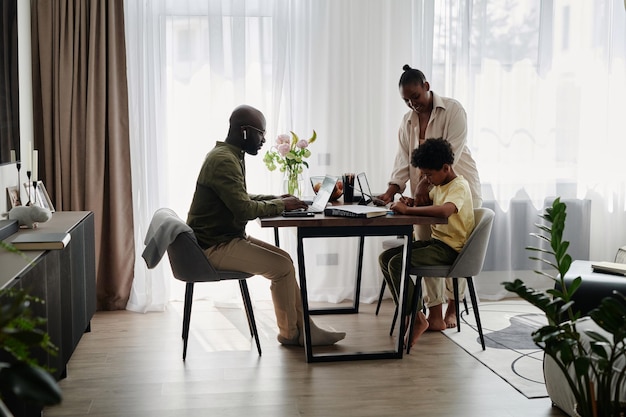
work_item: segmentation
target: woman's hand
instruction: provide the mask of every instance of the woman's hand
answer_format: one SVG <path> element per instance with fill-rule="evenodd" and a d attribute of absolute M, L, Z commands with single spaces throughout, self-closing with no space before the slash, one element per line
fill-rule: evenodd
<path fill-rule="evenodd" d="M 431 200 L 429 194 L 430 184 L 426 177 L 422 177 L 419 182 L 416 192 L 414 201 L 414 205 L 418 206 L 429 205 L 431 204 Z"/>
<path fill-rule="evenodd" d="M 377 196 L 378 199 L 383 200 L 381 201 L 385 203 L 383 204 L 385 205 L 393 201 L 396 193 L 398 193 L 400 189 L 396 184 L 390 184 L 388 188 L 384 194 Z"/>

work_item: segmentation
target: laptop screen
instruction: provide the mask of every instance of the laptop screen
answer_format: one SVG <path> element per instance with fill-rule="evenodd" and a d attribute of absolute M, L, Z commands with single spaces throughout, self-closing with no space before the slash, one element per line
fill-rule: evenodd
<path fill-rule="evenodd" d="M 378 198 L 373 196 L 366 176 L 364 172 L 362 172 L 357 175 L 357 180 L 359 187 L 359 189 L 362 195 L 362 204 L 369 204 L 370 202 L 377 206 L 383 206 L 385 205 L 384 201 L 383 201 Z"/>
<path fill-rule="evenodd" d="M 332 177 L 327 175 L 324 179 L 321 186 L 316 195 L 311 206 L 312 207 L 319 210 L 323 210 L 326 206 L 329 201 L 332 194 L 337 181 L 337 177 Z"/>
<path fill-rule="evenodd" d="M 371 198 L 372 194 L 370 188 L 367 178 L 364 172 L 362 172 L 357 175 L 357 180 L 359 185 L 359 189 L 364 196 L 370 198 Z"/>

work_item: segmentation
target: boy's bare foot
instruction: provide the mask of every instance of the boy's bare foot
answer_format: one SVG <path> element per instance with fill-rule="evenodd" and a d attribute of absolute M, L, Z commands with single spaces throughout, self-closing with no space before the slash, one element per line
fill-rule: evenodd
<path fill-rule="evenodd" d="M 429 314 L 427 322 L 429 331 L 444 331 L 447 327 L 446 323 L 444 320 L 442 312 L 442 304 L 437 305 L 429 307 Z"/>
<path fill-rule="evenodd" d="M 413 334 L 410 341 L 410 346 L 413 347 L 416 342 L 421 335 L 429 328 L 429 322 L 426 318 L 422 311 L 418 311 L 414 324 Z M 407 340 L 409 336 L 408 328 L 405 339 L 405 347 L 407 344 Z"/>
<path fill-rule="evenodd" d="M 456 311 L 455 301 L 451 298 L 448 302 L 444 320 L 447 328 L 454 328 L 457 326 Z"/>

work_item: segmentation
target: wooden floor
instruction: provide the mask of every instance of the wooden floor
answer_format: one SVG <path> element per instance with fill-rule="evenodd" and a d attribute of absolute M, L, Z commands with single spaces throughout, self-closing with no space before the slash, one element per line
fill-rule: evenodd
<path fill-rule="evenodd" d="M 276 341 L 275 319 L 270 302 L 255 302 L 255 308 L 263 351 L 260 358 L 248 331 L 243 310 L 232 306 L 216 306 L 206 301 L 195 301 L 187 360 L 182 362 L 181 303 L 171 303 L 165 312 L 142 314 L 125 311 L 96 313 L 92 323 L 92 332 L 84 335 L 68 366 L 68 377 L 60 382 L 64 399 L 61 405 L 45 409 L 44 416 L 160 417 L 187 416 L 269 417 L 312 416 L 404 416 L 532 417 L 565 416 L 546 399 L 528 399 L 440 333 L 426 333 L 410 354 L 399 360 L 384 360 L 306 364 L 302 347 L 282 347 Z M 387 301 L 378 317 L 374 315 L 374 305 L 362 304 L 359 315 L 317 316 L 316 323 L 348 332 L 348 337 L 334 349 L 343 350 L 358 346 L 367 349 L 391 346 L 393 341 L 387 335 L 393 305 Z"/>

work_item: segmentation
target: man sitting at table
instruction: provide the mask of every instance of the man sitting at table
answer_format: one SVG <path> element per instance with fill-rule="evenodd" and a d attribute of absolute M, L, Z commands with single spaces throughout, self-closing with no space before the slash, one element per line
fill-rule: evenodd
<path fill-rule="evenodd" d="M 247 222 L 258 217 L 276 215 L 284 211 L 307 207 L 306 203 L 291 195 L 276 196 L 248 194 L 245 181 L 245 153 L 257 155 L 265 140 L 266 117 L 258 110 L 245 104 L 234 109 L 231 115 L 228 135 L 224 141 L 217 141 L 216 145 L 207 155 L 199 173 L 191 206 L 188 215 L 187 222 L 194 232 L 209 261 L 216 269 L 238 271 L 263 276 L 271 281 L 271 291 L 279 333 L 276 339 L 284 345 L 304 345 L 303 314 L 301 296 L 296 280 L 293 262 L 288 253 L 275 246 L 247 235 L 245 229 Z M 312 345 L 330 345 L 345 338 L 345 333 L 328 331 L 319 328 L 310 320 Z"/>
<path fill-rule="evenodd" d="M 471 191 L 468 183 L 462 176 L 455 173 L 452 167 L 454 154 L 448 141 L 441 138 L 427 140 L 412 152 L 411 164 L 419 169 L 433 187 L 430 191 L 428 204 L 417 206 L 414 198 L 403 197 L 389 208 L 397 213 L 448 218 L 448 223 L 431 225 L 431 239 L 411 242 L 411 266 L 448 265 L 453 263 L 475 226 Z M 404 247 L 400 246 L 384 251 L 379 257 L 379 262 L 384 277 L 397 306 L 399 298 L 401 274 L 403 270 L 402 253 Z M 415 322 L 412 340 L 405 340 L 412 346 L 423 332 L 428 329 L 429 324 L 422 311 L 422 299 L 418 304 L 418 311 Z M 408 319 L 416 286 L 410 280 L 404 317 Z"/>

